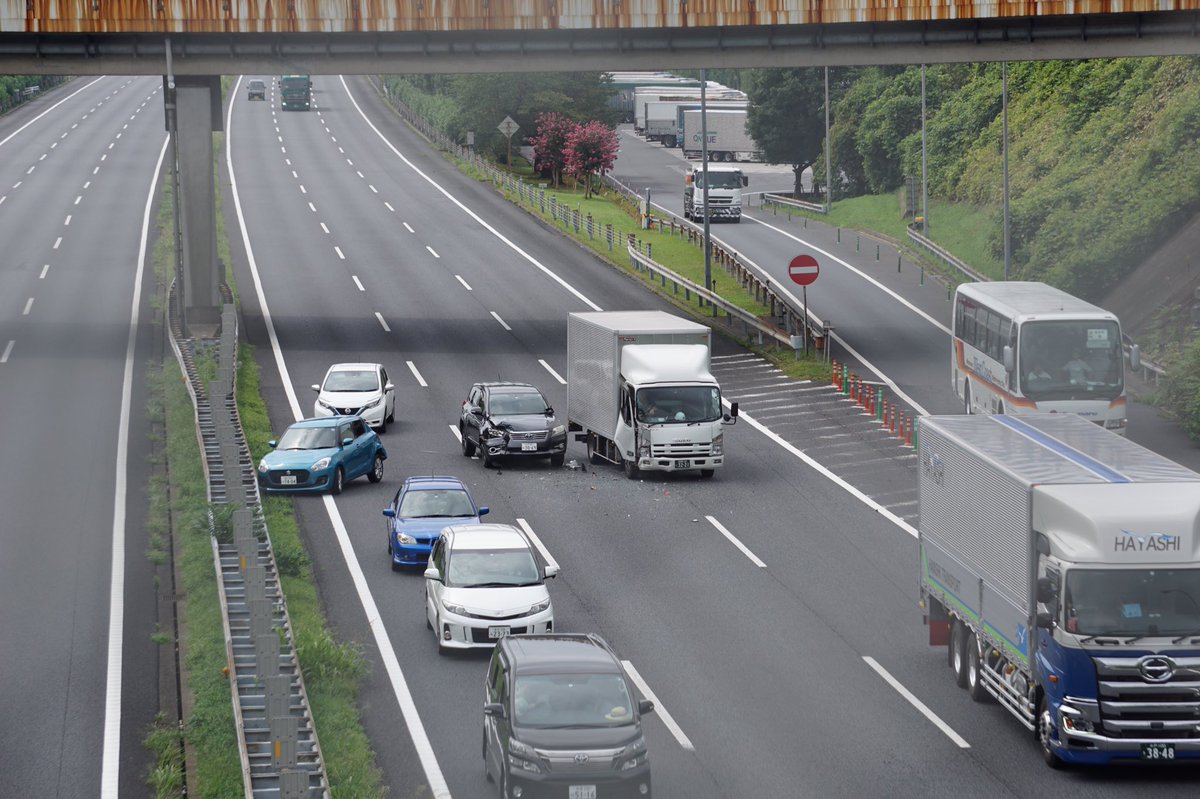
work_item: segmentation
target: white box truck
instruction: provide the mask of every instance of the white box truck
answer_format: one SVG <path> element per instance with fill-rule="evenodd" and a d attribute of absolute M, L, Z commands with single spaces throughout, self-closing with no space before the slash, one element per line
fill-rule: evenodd
<path fill-rule="evenodd" d="M 709 163 L 706 170 L 702 164 L 688 165 L 685 171 L 684 182 L 683 214 L 685 219 L 703 220 L 705 215 L 704 188 L 707 181 L 707 188 L 708 217 L 713 220 L 727 219 L 736 223 L 740 221 L 743 206 L 742 189 L 748 185 L 748 177 L 736 166 Z"/>
<path fill-rule="evenodd" d="M 724 426 L 735 423 L 738 412 L 737 402 L 731 403 L 729 413 L 723 412 L 720 387 L 709 370 L 711 331 L 707 326 L 660 311 L 574 312 L 568 316 L 568 429 L 586 445 L 589 464 L 603 459 L 623 467 L 628 478 L 635 479 L 641 471 L 699 470 L 702 477 L 711 477 L 724 462 Z"/>
<path fill-rule="evenodd" d="M 1034 734 L 1046 764 L 1200 760 L 1200 475 L 1072 413 L 1040 416 L 970 415 L 923 417 L 918 428 L 920 594 L 931 645 L 945 645 L 955 679 L 976 701 L 996 700 Z"/>
<path fill-rule="evenodd" d="M 710 161 L 761 161 L 762 157 L 758 146 L 749 134 L 746 127 L 747 113 L 746 109 L 729 109 L 715 108 L 707 111 L 705 120 L 708 143 L 708 156 Z M 683 113 L 683 155 L 688 158 L 702 158 L 702 123 L 700 110 L 688 110 Z"/>

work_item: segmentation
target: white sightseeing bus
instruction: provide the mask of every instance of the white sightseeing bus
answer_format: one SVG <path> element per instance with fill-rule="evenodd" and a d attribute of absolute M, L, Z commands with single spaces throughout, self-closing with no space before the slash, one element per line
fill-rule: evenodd
<path fill-rule="evenodd" d="M 1116 315 L 1041 282 L 967 282 L 956 289 L 953 306 L 952 375 L 953 386 L 967 413 L 1075 413 L 1123 435 L 1127 424 L 1122 333 Z M 1130 357 L 1134 370 L 1139 366 L 1138 349 L 1133 345 Z"/>

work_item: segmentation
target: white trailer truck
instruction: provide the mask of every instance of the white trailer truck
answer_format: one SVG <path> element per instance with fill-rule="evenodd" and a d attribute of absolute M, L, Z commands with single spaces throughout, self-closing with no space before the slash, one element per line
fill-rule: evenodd
<path fill-rule="evenodd" d="M 731 403 L 729 413 L 723 413 L 720 387 L 709 370 L 711 331 L 707 326 L 660 311 L 574 312 L 568 316 L 568 429 L 586 445 L 589 464 L 603 459 L 624 467 L 627 478 L 636 479 L 641 471 L 699 470 L 702 477 L 711 477 L 724 462 L 724 426 L 736 422 L 738 403 Z"/>
<path fill-rule="evenodd" d="M 1200 760 L 1200 475 L 1071 413 L 1040 416 L 928 416 L 919 423 L 919 536 L 921 601 L 932 644 L 945 646 L 956 681 L 977 701 L 996 700 L 1032 732 L 1047 764 Z"/>
<path fill-rule="evenodd" d="M 746 127 L 747 113 L 745 109 L 715 108 L 706 112 L 705 124 L 708 141 L 708 156 L 710 161 L 762 161 L 759 147 L 749 134 Z M 702 158 L 702 123 L 700 110 L 688 110 L 683 113 L 683 153 L 686 158 Z"/>
<path fill-rule="evenodd" d="M 705 215 L 704 190 L 706 179 L 708 188 L 707 197 L 709 219 L 726 219 L 739 223 L 742 213 L 742 189 L 748 185 L 748 177 L 736 166 L 710 164 L 706 168 L 702 165 L 688 165 L 685 172 L 684 185 L 683 214 L 686 219 L 703 220 Z"/>

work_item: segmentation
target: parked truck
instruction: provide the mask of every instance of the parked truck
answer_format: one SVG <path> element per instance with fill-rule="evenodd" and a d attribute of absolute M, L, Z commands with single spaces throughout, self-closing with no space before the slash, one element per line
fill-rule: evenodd
<path fill-rule="evenodd" d="M 723 413 L 720 387 L 709 370 L 711 331 L 707 326 L 660 311 L 574 312 L 568 316 L 568 429 L 585 443 L 589 464 L 605 460 L 624 467 L 627 478 L 636 479 L 641 471 L 697 470 L 707 479 L 724 463 L 724 426 L 735 423 L 739 408 L 736 401 Z"/>
<path fill-rule="evenodd" d="M 920 594 L 931 645 L 945 645 L 955 679 L 977 701 L 997 701 L 1034 734 L 1047 764 L 1200 759 L 1200 475 L 1072 413 L 1040 416 L 924 416 L 918 428 Z"/>
<path fill-rule="evenodd" d="M 705 215 L 704 190 L 707 175 L 708 195 L 708 215 L 710 219 L 729 219 L 736 223 L 740 221 L 742 210 L 742 189 L 748 185 L 748 177 L 736 166 L 710 164 L 705 169 L 703 165 L 687 165 L 684 182 L 683 214 L 686 219 L 703 220 Z"/>
<path fill-rule="evenodd" d="M 762 161 L 762 156 L 757 144 L 748 133 L 746 125 L 747 113 L 746 109 L 723 109 L 717 108 L 707 111 L 705 120 L 708 143 L 708 158 L 713 161 Z M 702 158 L 702 123 L 700 110 L 686 110 L 683 115 L 683 155 L 688 158 Z"/>
<path fill-rule="evenodd" d="M 676 106 L 675 127 L 675 138 L 674 143 L 667 145 L 682 149 L 684 140 L 684 114 L 688 111 L 699 111 L 702 105 L 697 101 L 680 103 Z M 708 111 L 725 109 L 742 110 L 748 109 L 748 102 L 743 99 L 728 99 L 726 100 L 706 101 L 705 106 Z"/>

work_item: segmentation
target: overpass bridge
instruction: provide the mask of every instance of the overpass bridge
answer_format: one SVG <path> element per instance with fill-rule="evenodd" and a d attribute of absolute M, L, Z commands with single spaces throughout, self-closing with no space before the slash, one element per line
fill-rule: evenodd
<path fill-rule="evenodd" d="M 216 322 L 220 306 L 213 214 L 215 188 L 211 166 L 211 133 L 221 126 L 219 74 L 363 74 L 573 71 L 906 64 L 1192 54 L 1200 53 L 1200 0 L 0 0 L 0 74 L 164 74 L 168 126 L 175 134 L 183 222 L 186 319 L 200 323 Z"/>

